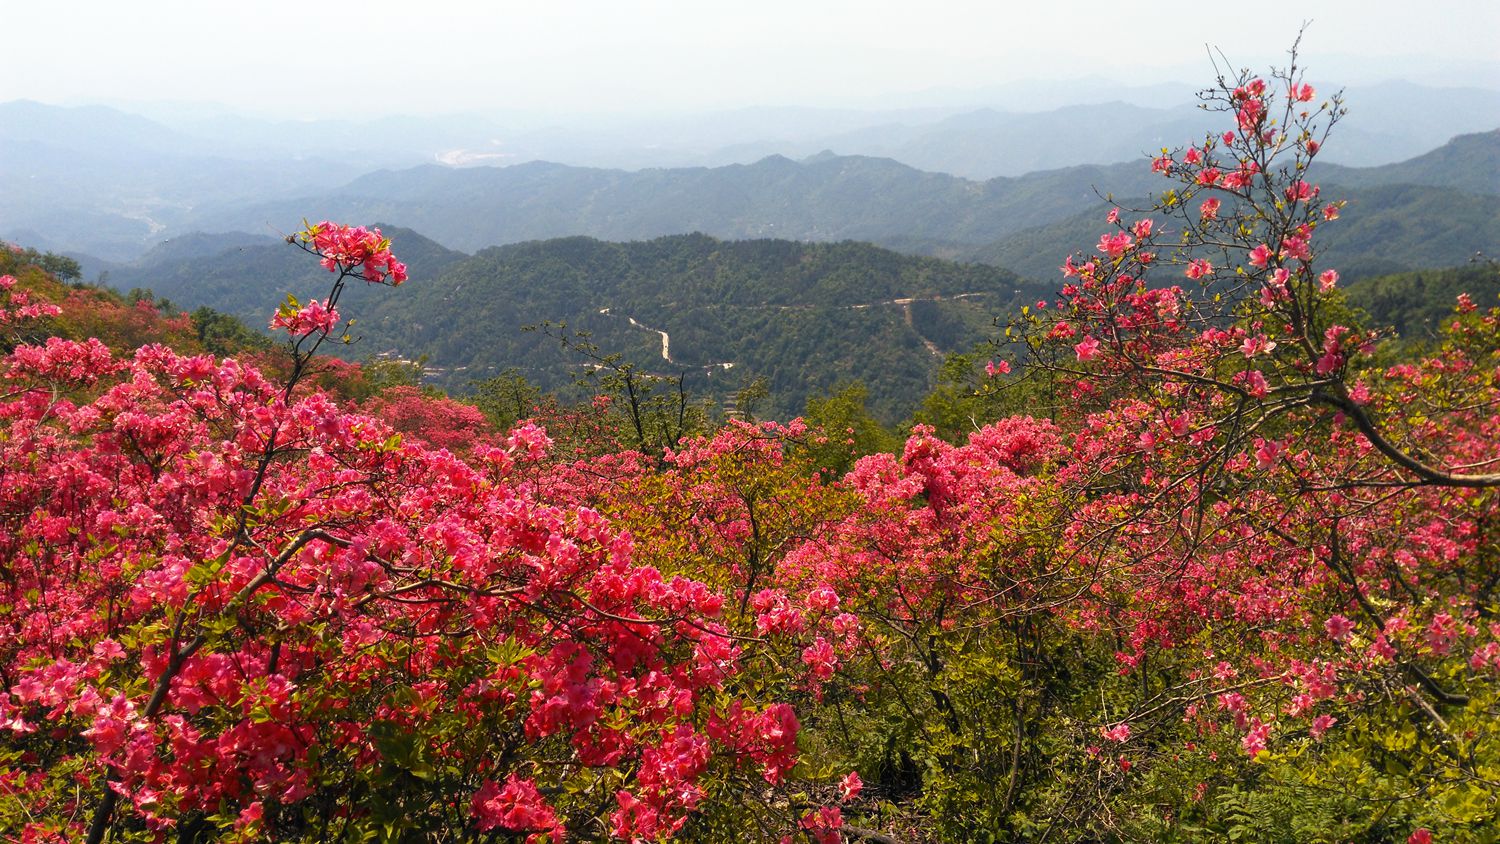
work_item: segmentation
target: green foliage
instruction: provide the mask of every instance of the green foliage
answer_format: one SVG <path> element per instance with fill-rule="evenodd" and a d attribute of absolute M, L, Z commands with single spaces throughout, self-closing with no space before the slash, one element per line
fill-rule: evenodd
<path fill-rule="evenodd" d="M 510 368 L 493 377 L 473 382 L 471 400 L 485 415 L 498 430 L 507 430 L 517 422 L 533 417 L 543 397 L 541 389 L 530 383 L 517 369 Z"/>
<path fill-rule="evenodd" d="M 1476 193 L 1453 188 L 1403 184 L 1383 184 L 1347 189 L 1328 183 L 1322 185 L 1323 196 L 1349 198 L 1348 212 L 1330 230 L 1318 254 L 1323 266 L 1334 267 L 1348 280 L 1460 263 L 1477 253 L 1500 253 L 1500 195 Z M 1102 202 L 1096 209 L 1014 233 L 963 253 L 961 257 L 1008 267 L 1027 279 L 1048 280 L 1058 278 L 1057 268 L 1063 257 L 1100 237 L 1106 205 Z M 1124 207 L 1148 207 L 1142 199 L 1126 199 L 1118 203 Z"/>
<path fill-rule="evenodd" d="M 951 442 L 961 442 L 971 432 L 990 422 L 1012 415 L 1028 415 L 1040 418 L 1057 418 L 1065 392 L 1056 374 L 1049 369 L 1028 369 L 1019 364 L 1012 364 L 1014 371 L 990 376 L 984 367 L 992 360 L 1003 360 L 1008 356 L 997 354 L 993 344 L 984 344 L 967 353 L 949 355 L 945 360 L 935 388 L 925 397 L 913 417 L 914 423 L 931 426 L 939 437 Z"/>
<path fill-rule="evenodd" d="M 1491 714 L 1496 703 L 1493 687 L 1472 683 L 1470 703 L 1437 721 L 1413 703 L 1412 694 L 1373 696 L 1363 703 L 1342 707 L 1339 728 L 1320 741 L 1305 736 L 1253 763 L 1237 764 L 1238 776 L 1228 776 L 1232 768 L 1218 772 L 1219 784 L 1200 801 L 1183 802 L 1178 823 L 1158 826 L 1153 835 L 1179 840 L 1215 839 L 1272 844 L 1299 844 L 1303 842 L 1403 842 L 1410 831 L 1423 826 L 1438 831 L 1435 841 L 1500 842 L 1500 804 L 1493 785 L 1500 770 L 1500 733 Z M 1461 675 L 1457 659 L 1449 667 Z"/>
<path fill-rule="evenodd" d="M 1492 307 L 1500 293 L 1500 268 L 1489 262 L 1476 263 L 1447 269 L 1422 270 L 1362 280 L 1350 286 L 1347 292 L 1349 301 L 1367 313 L 1372 326 L 1393 328 L 1400 337 L 1410 340 L 1428 340 L 1435 337 L 1444 320 L 1450 318 L 1457 296 L 1467 293 L 1480 308 Z"/>
<path fill-rule="evenodd" d="M 378 393 L 388 388 L 398 386 L 421 387 L 426 361 L 425 357 L 414 360 L 410 360 L 388 356 L 374 356 L 363 361 L 361 369 L 372 393 Z M 440 394 L 437 390 L 433 394 Z"/>
<path fill-rule="evenodd" d="M 245 350 L 262 351 L 271 349 L 274 345 L 266 335 L 252 330 L 241 320 L 203 305 L 196 309 L 190 315 L 199 340 L 207 351 L 218 356 L 232 355 Z"/>
<path fill-rule="evenodd" d="M 839 477 L 845 474 L 859 457 L 880 452 L 899 452 L 903 440 L 884 427 L 869 412 L 866 405 L 869 390 L 862 384 L 854 382 L 826 396 L 808 398 L 804 419 L 809 425 L 821 430 L 824 441 L 810 446 L 812 463 L 830 477 Z"/>
<path fill-rule="evenodd" d="M 79 280 L 82 276 L 80 263 L 75 259 L 49 252 L 41 252 L 35 249 L 26 248 L 17 256 L 22 263 L 33 265 L 63 281 L 70 282 Z"/>
<path fill-rule="evenodd" d="M 638 451 L 656 457 L 677 446 L 682 438 L 707 433 L 710 429 L 712 401 L 691 394 L 684 375 L 658 375 L 645 370 L 618 353 L 605 353 L 593 342 L 591 333 L 570 331 L 566 325 L 544 323 L 525 329 L 557 340 L 560 349 L 578 363 L 574 371 L 575 385 L 582 395 L 591 396 L 590 405 L 603 411 L 601 434 L 607 438 L 604 442 L 580 445 Z"/>

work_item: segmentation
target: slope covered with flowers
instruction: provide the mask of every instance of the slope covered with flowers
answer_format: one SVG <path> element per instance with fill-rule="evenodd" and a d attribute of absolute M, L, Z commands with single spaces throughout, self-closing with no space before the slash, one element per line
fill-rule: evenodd
<path fill-rule="evenodd" d="M 1227 112 L 1226 130 L 1155 160 L 1171 186 L 1154 209 L 1111 213 L 1096 249 L 1067 258 L 1060 295 L 1019 317 L 983 391 L 1047 388 L 1067 400 L 1054 418 L 975 416 L 961 437 L 918 425 L 901 448 L 827 471 L 856 429 L 737 421 L 654 448 L 606 397 L 580 409 L 538 402 L 534 419 L 495 431 L 475 409 L 407 386 L 353 397 L 354 373 L 318 353 L 345 332 L 338 299 L 347 284 L 400 284 L 406 273 L 379 232 L 321 222 L 293 239 L 333 273 L 325 300 L 285 303 L 272 318 L 286 349 L 260 362 L 58 330 L 80 304 L 46 274 L 4 259 L 0 428 L 0 828 L 22 840 L 1041 841 L 1045 840 L 1488 841 L 1500 820 L 1500 635 L 1495 494 L 1500 485 L 1500 312 L 1460 298 L 1439 342 L 1398 349 L 1343 303 L 1336 270 L 1318 264 L 1318 238 L 1346 209 L 1304 179 L 1342 106 L 1319 100 L 1296 72 L 1227 80 L 1208 101 Z"/>

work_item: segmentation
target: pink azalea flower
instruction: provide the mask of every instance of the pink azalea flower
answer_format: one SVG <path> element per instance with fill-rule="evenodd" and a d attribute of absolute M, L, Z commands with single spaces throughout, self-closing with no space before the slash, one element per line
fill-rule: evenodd
<path fill-rule="evenodd" d="M 1242 741 L 1242 745 L 1249 756 L 1253 759 L 1266 750 L 1271 729 L 1269 725 L 1263 723 L 1258 719 L 1254 719 L 1248 732 Z"/>
<path fill-rule="evenodd" d="M 1186 278 L 1197 280 L 1213 273 L 1213 265 L 1207 259 L 1195 259 L 1190 261 L 1185 271 Z"/>
<path fill-rule="evenodd" d="M 1313 738 L 1320 741 L 1324 735 L 1338 720 L 1334 717 L 1326 714 L 1322 714 L 1313 719 L 1310 728 L 1310 733 Z"/>
<path fill-rule="evenodd" d="M 1342 615 L 1334 615 L 1327 619 L 1324 626 L 1330 637 L 1339 642 L 1345 641 L 1353 631 L 1355 627 L 1354 622 Z"/>
<path fill-rule="evenodd" d="M 863 785 L 861 778 L 856 771 L 852 771 L 841 780 L 840 787 L 841 800 L 847 801 L 855 798 L 861 793 Z"/>
<path fill-rule="evenodd" d="M 1500 670 L 1500 643 L 1490 641 L 1480 648 L 1476 648 L 1470 656 L 1469 663 L 1471 669 L 1477 672 L 1492 667 Z"/>
<path fill-rule="evenodd" d="M 1078 360 L 1086 362 L 1091 360 L 1097 357 L 1100 346 L 1099 340 L 1092 336 L 1087 336 L 1079 343 L 1074 345 L 1074 349 Z"/>
<path fill-rule="evenodd" d="M 1247 389 L 1251 396 L 1257 398 L 1264 398 L 1269 392 L 1269 384 L 1263 373 L 1257 370 L 1251 370 L 1246 375 L 1246 379 Z"/>
<path fill-rule="evenodd" d="M 815 588 L 809 592 L 806 601 L 808 609 L 815 612 L 829 612 L 836 611 L 840 604 L 840 599 L 835 590 L 829 586 L 823 585 Z"/>
<path fill-rule="evenodd" d="M 1125 232 L 1118 232 L 1114 234 L 1101 236 L 1097 249 L 1111 258 L 1118 258 L 1131 248 L 1134 242 L 1133 238 Z"/>
<path fill-rule="evenodd" d="M 1285 189 L 1285 197 L 1290 202 L 1306 201 L 1317 195 L 1320 189 L 1302 180 L 1296 180 Z"/>
<path fill-rule="evenodd" d="M 1239 128 L 1243 131 L 1253 131 L 1260 123 L 1264 117 L 1265 111 L 1263 101 L 1257 98 L 1249 98 L 1241 106 L 1236 115 Z"/>
<path fill-rule="evenodd" d="M 1282 256 L 1304 261 L 1311 260 L 1310 242 L 1307 237 L 1298 234 L 1289 236 L 1283 239 L 1281 249 Z"/>
<path fill-rule="evenodd" d="M 1248 359 L 1254 357 L 1258 354 L 1269 353 L 1275 349 L 1278 344 L 1262 335 L 1252 335 L 1246 337 L 1240 348 L 1243 355 Z"/>
<path fill-rule="evenodd" d="M 1284 452 L 1284 447 L 1277 441 L 1258 438 L 1254 441 L 1256 448 L 1255 455 L 1258 468 L 1262 470 L 1270 469 Z"/>
<path fill-rule="evenodd" d="M 812 676 L 819 681 L 825 681 L 831 679 L 837 668 L 838 662 L 837 657 L 831 645 L 822 637 L 817 637 L 813 644 L 804 649 L 801 656 L 802 662 L 810 667 Z"/>
<path fill-rule="evenodd" d="M 1457 621 L 1448 613 L 1444 612 L 1434 616 L 1426 631 L 1426 641 L 1432 652 L 1438 655 L 1445 655 L 1449 652 L 1459 633 Z"/>
<path fill-rule="evenodd" d="M 338 310 L 327 307 L 326 301 L 314 300 L 295 310 L 285 307 L 274 315 L 270 323 L 270 328 L 285 330 L 295 336 L 304 336 L 315 332 L 326 334 L 333 330 L 341 320 Z"/>

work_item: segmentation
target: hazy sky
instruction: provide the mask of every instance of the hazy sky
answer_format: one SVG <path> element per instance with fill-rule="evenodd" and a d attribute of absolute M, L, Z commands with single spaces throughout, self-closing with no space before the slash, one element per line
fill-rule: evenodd
<path fill-rule="evenodd" d="M 869 105 L 879 96 L 939 88 L 976 88 L 1015 80 L 1106 75 L 1115 80 L 1210 82 L 1204 43 L 1215 44 L 1238 65 L 1262 66 L 1281 57 L 1302 20 L 1313 20 L 1303 45 L 1309 63 L 1344 75 L 1340 83 L 1395 76 L 1500 87 L 1500 3 L 1495 0 L 1304 0 L 1300 2 L 1161 3 L 1079 0 L 956 2 L 665 0 L 538 0 L 526 3 L 419 0 L 340 3 L 197 0 L 5 0 L 6 47 L 0 54 L 0 101 L 23 97 L 57 103 L 144 100 L 218 101 L 242 109 L 310 117 L 439 112 L 500 108 L 627 111 L 768 104 Z"/>

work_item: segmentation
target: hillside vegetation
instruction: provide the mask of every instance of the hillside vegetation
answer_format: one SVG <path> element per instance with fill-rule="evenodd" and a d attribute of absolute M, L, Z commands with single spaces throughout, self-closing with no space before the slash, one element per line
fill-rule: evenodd
<path fill-rule="evenodd" d="M 997 268 L 903 255 L 862 243 L 811 244 L 777 240 L 723 241 L 703 235 L 684 235 L 620 244 L 579 237 L 517 244 L 463 256 L 405 230 L 387 229 L 401 241 L 413 281 L 395 291 L 350 287 L 343 307 L 360 342 L 341 351 L 352 358 L 382 353 L 409 359 L 424 357 L 438 382 L 456 389 L 514 367 L 544 390 L 565 388 L 586 359 L 563 349 L 557 338 L 522 328 L 551 321 L 589 332 L 601 353 L 622 353 L 649 373 L 686 376 L 691 389 L 724 402 L 735 392 L 764 377 L 770 394 L 766 412 L 783 416 L 799 413 L 807 399 L 856 380 L 869 385 L 871 409 L 888 424 L 902 420 L 933 385 L 944 354 L 968 349 L 991 335 L 994 317 L 1046 293 Z M 218 254 L 116 270 L 109 280 L 122 288 L 141 287 L 188 306 L 208 305 L 252 322 L 263 321 L 264 304 L 291 293 L 306 300 L 327 280 L 281 243 L 238 246 Z M 664 358 L 660 331 L 668 332 L 670 359 Z"/>

